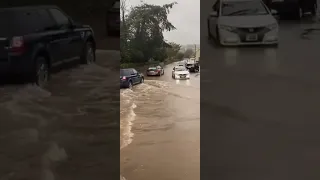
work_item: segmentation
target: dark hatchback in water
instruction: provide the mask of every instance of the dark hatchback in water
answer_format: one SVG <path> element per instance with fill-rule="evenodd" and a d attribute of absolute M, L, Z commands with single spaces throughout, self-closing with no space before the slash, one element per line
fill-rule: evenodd
<path fill-rule="evenodd" d="M 144 78 L 143 74 L 139 73 L 139 72 L 132 68 L 127 68 L 129 69 L 120 69 L 120 88 L 130 88 L 130 89 L 135 85 L 140 84 L 144 82 Z"/>

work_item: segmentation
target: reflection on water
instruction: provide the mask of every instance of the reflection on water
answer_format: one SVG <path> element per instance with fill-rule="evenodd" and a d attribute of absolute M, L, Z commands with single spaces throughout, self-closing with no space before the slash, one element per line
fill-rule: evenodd
<path fill-rule="evenodd" d="M 261 64 L 265 66 L 267 72 L 270 73 L 276 73 L 277 69 L 278 69 L 279 63 L 277 58 L 277 54 L 276 49 L 270 48 L 266 48 L 264 51 L 264 63 L 265 61 L 264 65 L 263 63 Z"/>
<path fill-rule="evenodd" d="M 227 48 L 225 49 L 224 50 L 224 55 L 226 66 L 232 66 L 236 65 L 237 61 L 238 51 L 236 48 Z"/>

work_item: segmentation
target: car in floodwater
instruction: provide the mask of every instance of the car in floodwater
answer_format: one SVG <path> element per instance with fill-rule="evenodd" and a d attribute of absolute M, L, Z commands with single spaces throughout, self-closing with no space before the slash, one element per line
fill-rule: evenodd
<path fill-rule="evenodd" d="M 187 68 L 189 72 L 198 72 L 199 70 L 199 64 L 195 62 L 197 61 L 191 61 L 191 60 L 186 63 L 186 68 Z"/>
<path fill-rule="evenodd" d="M 207 20 L 208 30 L 208 35 L 210 39 L 215 39 L 218 45 L 227 46 L 250 45 L 278 45 L 278 36 L 279 26 L 277 21 L 275 17 L 278 13 L 275 11 L 269 10 L 262 0 L 217 0 L 213 6 L 213 10 L 210 14 Z"/>
<path fill-rule="evenodd" d="M 318 5 L 317 0 L 263 0 L 266 5 L 271 9 L 273 9 L 277 11 L 280 16 L 287 16 L 287 15 L 296 19 L 299 20 L 303 17 L 305 13 L 311 13 L 312 16 L 316 16 L 317 12 L 317 9 Z"/>
<path fill-rule="evenodd" d="M 181 63 L 177 63 L 176 66 L 185 67 L 186 63 L 187 62 L 179 62 Z"/>
<path fill-rule="evenodd" d="M 175 66 L 172 71 L 172 78 L 175 79 L 190 79 L 190 74 L 188 70 L 189 69 L 184 68 L 186 67 L 180 66 Z"/>
<path fill-rule="evenodd" d="M 146 72 L 147 76 L 159 76 L 164 75 L 164 69 L 160 66 L 152 66 L 148 68 Z"/>
<path fill-rule="evenodd" d="M 120 69 L 120 88 L 127 88 L 131 89 L 134 85 L 140 84 L 144 82 L 144 75 L 133 68 L 129 68 L 125 69 Z"/>
<path fill-rule="evenodd" d="M 96 58 L 95 54 L 96 48 L 94 33 L 90 26 L 83 24 L 77 23 L 66 14 L 58 6 L 29 6 L 6 8 L 0 8 L 0 24 L 2 28 L 0 28 L 0 71 L 1 77 L 17 76 L 19 78 L 25 78 L 29 81 L 41 87 L 48 83 L 52 70 L 57 67 L 64 65 L 72 61 L 77 62 L 79 59 L 81 63 L 86 64 L 94 63 Z"/>

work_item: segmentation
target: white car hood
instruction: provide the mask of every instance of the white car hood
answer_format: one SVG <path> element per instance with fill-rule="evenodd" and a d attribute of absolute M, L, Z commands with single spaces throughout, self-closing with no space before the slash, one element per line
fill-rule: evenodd
<path fill-rule="evenodd" d="M 189 71 L 175 71 L 174 73 L 177 75 L 184 74 L 189 74 Z"/>
<path fill-rule="evenodd" d="M 243 28 L 250 27 L 258 27 L 270 25 L 278 22 L 277 21 L 272 15 L 259 15 L 257 16 L 220 16 L 218 20 L 218 24 L 221 25 L 225 25 L 235 27 L 239 27 Z"/>

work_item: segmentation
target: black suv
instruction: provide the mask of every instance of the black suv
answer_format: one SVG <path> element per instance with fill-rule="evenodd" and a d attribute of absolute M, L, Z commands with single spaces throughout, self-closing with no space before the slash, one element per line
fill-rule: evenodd
<path fill-rule="evenodd" d="M 294 18 L 299 20 L 302 18 L 304 14 L 309 12 L 314 16 L 316 15 L 317 11 L 318 3 L 317 5 L 317 0 L 263 0 L 266 5 L 271 9 L 277 10 L 280 16 L 287 15 L 289 15 Z"/>
<path fill-rule="evenodd" d="M 95 61 L 95 43 L 93 30 L 88 26 L 75 23 L 72 19 L 56 6 L 31 6 L 25 7 L 4 8 L 0 9 L 0 74 L 5 75 L 17 75 L 23 77 L 28 77 L 28 79 L 40 86 L 47 82 L 50 76 L 51 68 L 75 60 L 80 59 L 82 63 L 89 64 Z"/>

